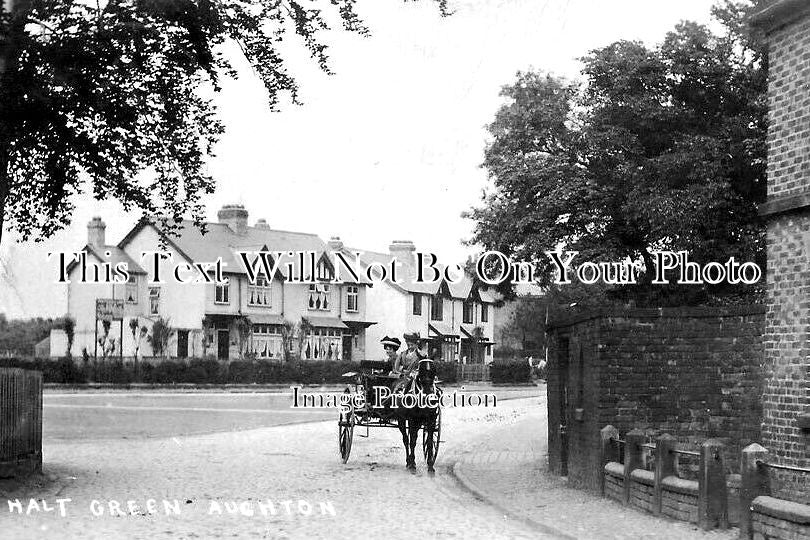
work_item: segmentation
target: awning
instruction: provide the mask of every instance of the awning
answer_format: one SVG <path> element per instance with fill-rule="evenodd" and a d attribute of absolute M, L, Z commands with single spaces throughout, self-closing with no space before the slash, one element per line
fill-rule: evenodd
<path fill-rule="evenodd" d="M 372 325 L 377 324 L 376 322 L 369 321 L 347 320 L 343 320 L 343 323 L 348 327 L 353 330 L 360 330 L 368 328 Z"/>
<path fill-rule="evenodd" d="M 443 323 L 433 322 L 428 323 L 429 335 L 431 331 L 437 335 L 434 337 L 458 337 L 458 334 L 454 333 L 451 327 Z"/>
<path fill-rule="evenodd" d="M 261 324 L 282 325 L 285 323 L 284 319 L 281 315 L 275 314 L 255 315 L 251 314 L 246 316 L 248 317 L 252 324 Z"/>
<path fill-rule="evenodd" d="M 473 334 L 473 328 L 467 327 L 466 328 L 463 324 L 460 328 L 463 335 L 462 339 L 471 339 L 475 340 L 476 339 Z M 485 336 L 483 336 L 477 340 L 481 344 L 490 345 L 495 343 Z"/>
<path fill-rule="evenodd" d="M 333 317 L 304 317 L 305 320 L 310 323 L 313 327 L 318 328 L 325 328 L 348 329 L 348 326 L 340 319 Z"/>

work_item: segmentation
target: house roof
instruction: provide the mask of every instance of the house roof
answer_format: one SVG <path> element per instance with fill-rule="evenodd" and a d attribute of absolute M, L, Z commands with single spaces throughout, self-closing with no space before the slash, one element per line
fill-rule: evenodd
<path fill-rule="evenodd" d="M 760 28 L 767 32 L 771 31 L 778 27 L 791 22 L 807 14 L 810 9 L 810 0 L 777 0 L 763 3 L 765 7 L 753 15 L 749 19 L 749 25 Z"/>
<path fill-rule="evenodd" d="M 194 262 L 212 262 L 221 257 L 224 265 L 224 272 L 235 274 L 246 274 L 246 269 L 238 252 L 285 252 L 278 268 L 286 273 L 288 263 L 292 263 L 295 275 L 299 274 L 300 267 L 299 252 L 314 252 L 316 263 L 326 254 L 331 267 L 330 250 L 325 242 L 315 234 L 272 229 L 265 227 L 246 227 L 245 234 L 238 234 L 225 223 L 207 223 L 205 235 L 189 220 L 183 220 L 176 233 L 170 236 L 165 235 L 155 224 L 140 223 L 118 245 L 124 248 L 140 229 L 147 225 L 153 226 L 163 238 L 183 256 Z M 348 272 L 341 272 L 341 279 L 346 282 L 355 282 Z M 309 259 L 305 258 L 304 278 L 309 278 Z M 290 251 L 296 255 L 290 256 Z"/>
<path fill-rule="evenodd" d="M 404 292 L 431 295 L 438 294 L 442 289 L 442 284 L 445 283 L 449 291 L 450 296 L 457 299 L 467 299 L 473 291 L 473 281 L 467 274 L 461 281 L 454 283 L 442 279 L 436 282 L 415 282 L 415 269 L 407 270 L 408 261 L 399 261 L 404 264 L 400 269 L 405 271 L 406 275 L 398 277 L 398 282 L 387 281 L 394 287 Z M 344 252 L 351 254 L 361 252 L 360 258 L 361 264 L 366 267 L 376 263 L 388 268 L 395 256 L 391 254 L 363 250 L 356 248 L 344 248 Z M 482 301 L 491 303 L 495 301 L 494 297 L 488 292 L 480 291 Z M 442 273 L 447 266 L 437 262 L 436 266 Z"/>
<path fill-rule="evenodd" d="M 108 262 L 114 267 L 121 262 L 126 263 L 128 271 L 132 274 L 146 274 L 145 270 L 128 255 L 124 250 L 117 246 L 95 246 L 87 243 L 81 250 L 91 254 L 101 262 Z M 66 270 L 68 274 L 80 263 L 75 260 L 67 266 Z M 110 256 L 105 256 L 108 251 Z"/>

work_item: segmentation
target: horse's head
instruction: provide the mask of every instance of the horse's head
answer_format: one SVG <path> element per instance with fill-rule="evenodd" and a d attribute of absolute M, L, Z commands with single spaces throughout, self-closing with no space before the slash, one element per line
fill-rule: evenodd
<path fill-rule="evenodd" d="M 432 359 L 423 359 L 419 361 L 416 377 L 417 386 L 424 392 L 429 393 L 433 391 L 436 374 L 435 365 Z"/>

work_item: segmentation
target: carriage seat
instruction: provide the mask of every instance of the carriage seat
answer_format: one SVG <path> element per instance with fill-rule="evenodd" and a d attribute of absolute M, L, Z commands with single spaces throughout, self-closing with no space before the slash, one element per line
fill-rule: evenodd
<path fill-rule="evenodd" d="M 377 371 L 386 372 L 386 373 L 392 369 L 390 362 L 386 361 L 362 360 L 360 363 L 360 369 L 366 371 L 373 372 Z"/>

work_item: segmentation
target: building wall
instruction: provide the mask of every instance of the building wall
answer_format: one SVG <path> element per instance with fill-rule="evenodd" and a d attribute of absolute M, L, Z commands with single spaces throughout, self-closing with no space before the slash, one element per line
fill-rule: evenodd
<path fill-rule="evenodd" d="M 385 354 L 380 342 L 385 336 L 402 338 L 402 334 L 411 328 L 409 316 L 411 312 L 410 296 L 389 285 L 382 283 L 377 283 L 367 289 L 366 313 L 369 321 L 377 321 L 366 330 L 366 356 L 368 360 L 383 359 Z"/>
<path fill-rule="evenodd" d="M 808 370 L 810 366 L 810 224 L 810 209 L 805 201 L 789 213 L 770 214 L 767 241 L 768 256 L 767 271 L 768 308 L 764 358 L 767 377 L 763 398 L 764 415 L 762 429 L 763 445 L 771 452 L 773 460 L 784 465 L 806 467 L 810 464 L 810 432 L 801 430 L 797 425 L 797 415 L 808 412 Z M 794 11 L 786 24 L 782 20 L 769 34 L 769 74 L 768 205 L 777 203 L 785 196 L 810 195 L 810 59 L 807 52 L 810 48 L 810 14 Z M 772 488 L 776 496 L 806 503 L 810 502 L 807 475 L 772 471 Z"/>
<path fill-rule="evenodd" d="M 562 419 L 566 419 L 568 446 L 567 458 L 569 481 L 576 486 L 597 490 L 600 484 L 599 447 L 599 430 L 606 425 L 616 426 L 622 435 L 633 429 L 644 429 L 651 438 L 666 432 L 678 437 L 681 444 L 694 445 L 708 438 L 720 438 L 726 442 L 728 462 L 735 468 L 741 447 L 760 440 L 761 405 L 759 401 L 763 383 L 761 365 L 764 316 L 762 308 L 675 308 L 671 309 L 606 311 L 592 317 L 554 325 L 550 337 L 548 395 L 549 419 L 549 456 L 551 469 L 561 473 L 564 450 L 559 428 Z"/>

